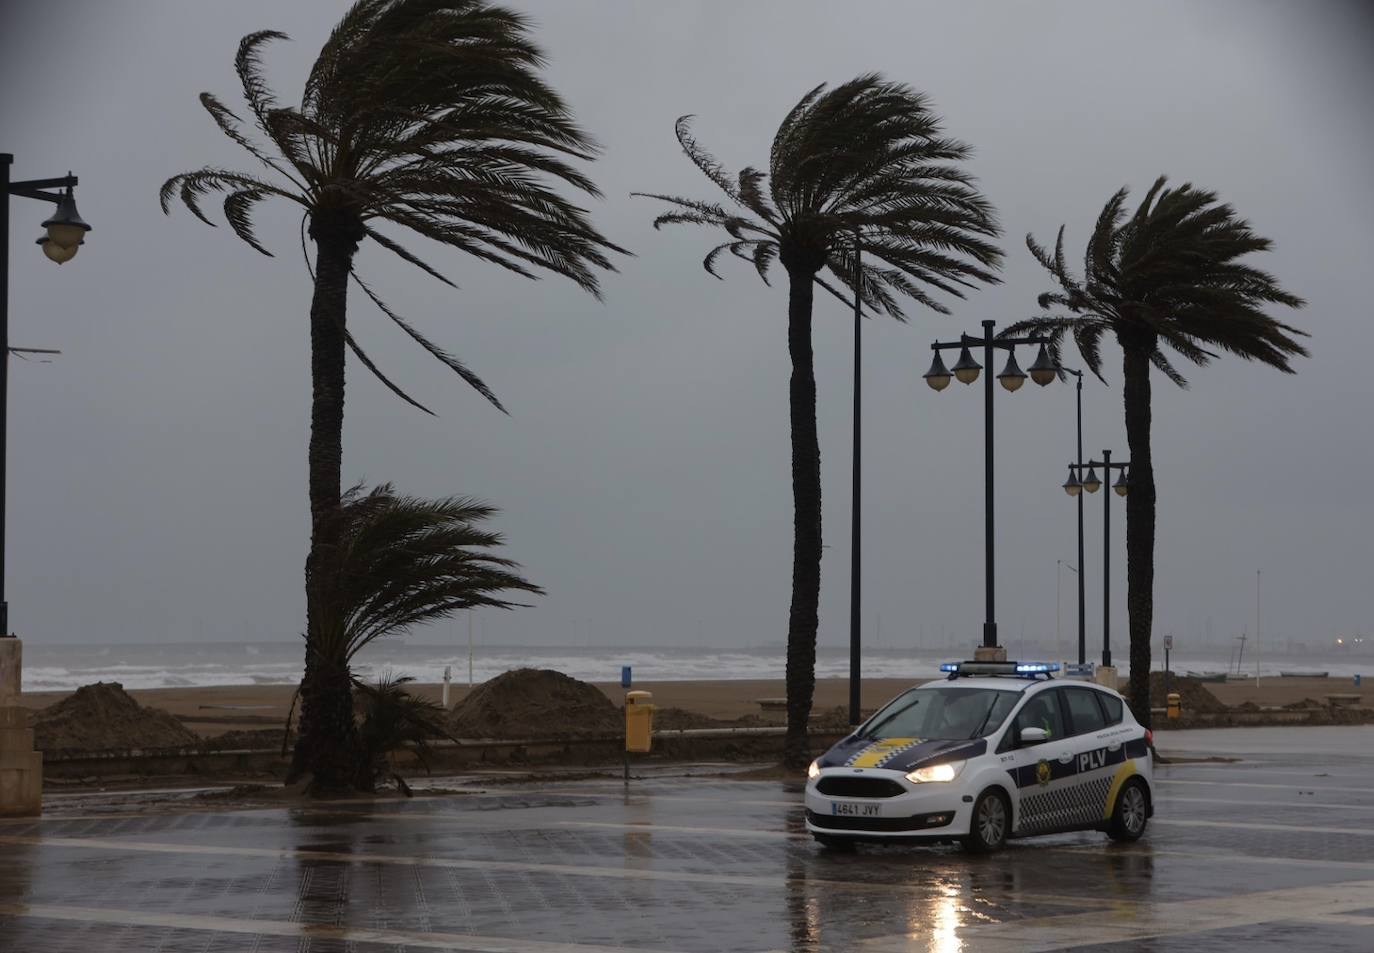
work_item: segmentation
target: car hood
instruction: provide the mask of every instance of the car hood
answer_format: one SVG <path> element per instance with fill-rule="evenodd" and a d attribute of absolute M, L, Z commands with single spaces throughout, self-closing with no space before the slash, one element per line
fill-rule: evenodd
<path fill-rule="evenodd" d="M 925 765 L 968 758 L 983 754 L 987 749 L 987 739 L 961 740 L 927 740 L 916 738 L 891 738 L 875 739 L 850 736 L 841 740 L 818 759 L 819 767 L 879 768 L 906 772 Z"/>

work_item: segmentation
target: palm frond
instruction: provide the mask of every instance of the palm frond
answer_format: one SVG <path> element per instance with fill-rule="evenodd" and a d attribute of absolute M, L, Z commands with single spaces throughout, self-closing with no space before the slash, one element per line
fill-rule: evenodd
<path fill-rule="evenodd" d="M 267 197 L 270 193 L 260 189 L 243 189 L 227 194 L 223 204 L 223 209 L 226 219 L 237 236 L 252 247 L 268 257 L 273 257 L 271 252 L 260 244 L 253 231 L 252 210 L 255 204 Z"/>
<path fill-rule="evenodd" d="M 600 191 L 579 165 L 600 153 L 595 140 L 577 125 L 567 104 L 541 75 L 545 57 L 533 41 L 528 17 L 483 0 L 356 0 L 336 24 L 309 70 L 298 105 L 280 102 L 268 79 L 264 54 L 270 42 L 288 38 L 274 29 L 250 33 L 239 42 L 234 61 L 249 124 L 212 93 L 202 94 L 201 103 L 219 129 L 267 170 L 262 176 L 211 167 L 170 177 L 158 195 L 164 214 L 178 198 L 197 219 L 213 225 L 201 204 L 210 194 L 224 195 L 224 212 L 237 237 L 268 255 L 253 226 L 252 211 L 267 197 L 282 197 L 301 205 L 314 229 L 323 221 L 338 222 L 450 286 L 443 272 L 376 226 L 386 221 L 527 279 L 552 272 L 600 298 L 602 274 L 615 271 L 613 256 L 630 253 L 596 229 L 588 211 L 567 198 L 567 190 L 596 198 Z M 495 395 L 469 369 L 379 303 L 386 315 L 499 408 Z M 378 370 L 352 340 L 355 354 L 388 388 L 422 407 Z"/>
<path fill-rule="evenodd" d="M 734 176 L 694 138 L 691 115 L 680 118 L 674 130 L 685 155 L 720 191 L 749 214 L 738 214 L 714 202 L 657 193 L 632 193 L 661 201 L 672 207 L 654 219 L 655 229 L 670 224 L 691 224 L 723 229 L 731 240 L 710 248 L 703 263 L 708 273 L 720 278 L 715 265 L 725 251 L 752 263 L 764 281 L 774 260 L 804 272 L 841 301 L 847 297 L 833 282 L 846 286 L 870 309 L 904 321 L 903 299 L 938 312 L 949 312 L 932 292 L 961 297 L 966 289 L 997 281 L 1003 252 L 990 240 L 1001 233 L 993 207 L 975 187 L 973 177 L 956 165 L 970 156 L 970 147 L 941 133 L 941 123 L 922 94 L 868 73 L 832 89 L 820 84 L 807 92 L 784 118 L 774 137 L 766 173 L 749 165 Z M 866 263 L 857 289 L 846 249 L 857 230 L 875 260 Z M 829 269 L 832 279 L 820 279 L 820 270 Z"/>
<path fill-rule="evenodd" d="M 366 353 L 357 343 L 351 332 L 344 330 L 346 345 L 366 368 L 386 387 L 408 404 L 432 416 L 436 416 L 433 411 L 413 398 L 384 374 Z"/>
<path fill-rule="evenodd" d="M 1159 371 L 1180 387 L 1188 383 L 1160 348 L 1167 347 L 1194 365 L 1205 366 L 1222 351 L 1292 373 L 1291 358 L 1308 353 L 1297 340 L 1307 333 L 1277 320 L 1264 311 L 1267 305 L 1301 308 L 1305 301 L 1283 289 L 1272 275 L 1237 259 L 1268 250 L 1272 242 L 1257 233 L 1213 192 L 1186 184 L 1170 189 L 1163 175 L 1155 181 L 1131 214 L 1125 214 L 1126 188 L 1116 191 L 1101 210 L 1085 251 L 1085 281 L 1080 284 L 1068 273 L 1064 259 L 1062 226 L 1052 255 L 1028 236 L 1027 243 L 1032 255 L 1049 271 L 1061 289 L 1040 295 L 1041 308 L 1064 308 L 1075 316 L 1069 324 L 1062 318 L 1047 319 L 1062 329 L 1070 327 L 1085 361 L 1098 374 L 1100 337 L 1110 330 L 1125 347 L 1141 349 Z"/>
<path fill-rule="evenodd" d="M 358 485 L 346 492 L 332 520 L 318 563 L 319 590 L 312 595 L 312 617 L 319 620 L 314 649 L 332 661 L 346 665 L 358 651 L 374 641 L 447 616 L 460 609 L 476 607 L 514 608 L 507 593 L 543 594 L 541 589 L 518 574 L 518 565 L 489 551 L 502 544 L 501 536 L 478 527 L 496 512 L 491 506 L 462 498 L 427 500 L 398 495 L 388 484 L 366 491 Z"/>
<path fill-rule="evenodd" d="M 367 236 L 380 245 L 450 287 L 458 288 L 458 285 L 394 240 L 373 228 L 365 226 L 364 231 Z"/>
<path fill-rule="evenodd" d="M 482 379 L 446 350 L 435 344 L 390 308 L 354 271 L 350 275 L 363 292 L 384 314 L 427 352 L 453 371 L 494 406 L 503 413 L 509 413 L 494 393 Z"/>

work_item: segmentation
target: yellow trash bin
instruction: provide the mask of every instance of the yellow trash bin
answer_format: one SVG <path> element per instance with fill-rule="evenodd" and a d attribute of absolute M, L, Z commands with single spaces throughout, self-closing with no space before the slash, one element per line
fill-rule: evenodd
<path fill-rule="evenodd" d="M 1167 700 L 1167 718 L 1172 719 L 1176 719 L 1180 716 L 1181 706 L 1181 697 L 1179 693 L 1168 693 Z"/>
<path fill-rule="evenodd" d="M 648 691 L 636 690 L 625 693 L 625 748 L 627 752 L 647 752 L 651 751 L 652 715 L 654 708 L 651 702 L 653 694 Z"/>

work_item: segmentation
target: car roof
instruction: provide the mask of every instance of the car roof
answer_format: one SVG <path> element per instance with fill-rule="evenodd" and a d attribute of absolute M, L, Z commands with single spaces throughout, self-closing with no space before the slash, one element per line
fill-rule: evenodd
<path fill-rule="evenodd" d="M 923 683 L 913 688 L 957 687 L 973 687 L 1012 692 L 1022 692 L 1037 684 L 1045 684 L 1043 682 L 1015 676 L 995 675 L 985 675 L 981 676 L 962 676 L 956 679 L 943 678 Z"/>
<path fill-rule="evenodd" d="M 1032 693 L 1046 688 L 1072 686 L 1090 688 L 1120 698 L 1120 693 L 1106 686 L 1078 679 L 1059 678 L 1055 679 L 1031 678 L 1009 675 L 964 675 L 956 679 L 942 678 L 923 683 L 913 688 L 931 688 L 945 686 L 955 686 L 974 687 L 1021 693 Z"/>

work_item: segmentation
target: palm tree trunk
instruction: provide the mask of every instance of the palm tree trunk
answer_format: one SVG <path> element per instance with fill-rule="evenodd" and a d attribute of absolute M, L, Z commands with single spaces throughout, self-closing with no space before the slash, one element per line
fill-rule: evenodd
<path fill-rule="evenodd" d="M 1151 655 L 1156 498 L 1151 449 L 1151 407 L 1150 358 L 1156 342 L 1123 342 L 1123 389 L 1126 433 L 1130 457 L 1129 490 L 1126 500 L 1127 599 L 1129 637 L 1130 681 L 1129 692 L 1131 709 L 1138 721 L 1147 728 L 1151 725 L 1150 671 Z"/>
<path fill-rule="evenodd" d="M 329 546 L 333 515 L 340 505 L 343 412 L 344 408 L 346 300 L 351 262 L 361 231 L 346 218 L 316 212 L 309 231 L 317 244 L 315 283 L 310 318 L 312 399 L 308 462 L 308 482 L 312 527 L 310 549 L 306 562 L 306 658 L 301 690 L 301 720 L 288 782 L 310 775 L 312 792 L 347 790 L 355 784 L 357 748 L 351 682 L 345 658 L 333 657 L 321 635 L 321 611 L 329 584 L 314 571 L 324 547 Z"/>
<path fill-rule="evenodd" d="M 811 329 L 813 296 L 813 272 L 800 267 L 789 271 L 788 343 L 792 366 L 789 403 L 792 447 L 792 478 L 794 502 L 794 548 L 791 608 L 789 618 L 786 673 L 787 729 L 784 744 L 784 766 L 794 769 L 806 768 L 809 760 L 808 726 L 814 695 L 821 551 L 821 500 L 820 465 L 816 413 L 816 390 Z"/>

